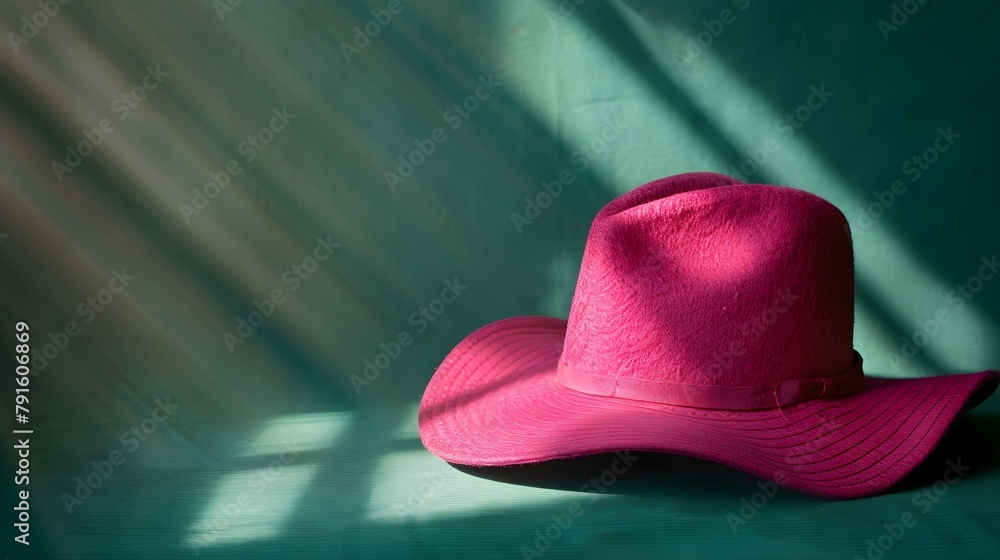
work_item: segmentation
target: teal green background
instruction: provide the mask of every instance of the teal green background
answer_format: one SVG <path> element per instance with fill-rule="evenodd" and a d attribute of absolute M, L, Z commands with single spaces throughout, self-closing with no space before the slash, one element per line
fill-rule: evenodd
<path fill-rule="evenodd" d="M 12 339 L 15 322 L 27 321 L 38 350 L 73 320 L 80 332 L 31 378 L 31 549 L 3 542 L 12 558 L 202 557 L 517 558 L 572 503 L 584 510 L 543 557 L 852 558 L 908 511 L 918 520 L 883 557 L 994 557 L 1000 548 L 997 459 L 985 459 L 925 513 L 913 503 L 919 487 L 857 501 L 832 502 L 781 490 L 734 532 L 727 521 L 764 483 L 731 469 L 685 458 L 645 455 L 603 495 L 581 494 L 579 485 L 612 465 L 607 456 L 503 472 L 472 473 L 448 466 L 422 448 L 415 426 L 420 392 L 446 353 L 471 330 L 502 317 L 535 314 L 566 317 L 590 221 L 609 200 L 655 178 L 691 171 L 731 172 L 764 146 L 777 147 L 747 180 L 802 188 L 833 201 L 852 223 L 856 256 L 856 345 L 870 374 L 909 378 L 1000 367 L 1000 280 L 989 281 L 961 307 L 951 292 L 998 252 L 996 185 L 998 52 L 996 3 L 927 1 L 894 30 L 880 31 L 901 2 L 617 1 L 407 1 L 369 43 L 346 56 L 345 47 L 387 2 L 245 1 L 228 11 L 213 2 L 75 1 L 61 7 L 25 44 L 11 39 L 40 8 L 34 1 L 4 2 L 0 11 L 0 252 L 1 330 Z M 52 167 L 106 117 L 115 127 L 79 166 L 58 178 Z M 404 182 L 389 187 L 385 175 L 439 127 L 447 137 Z M 559 197 L 519 231 L 511 217 L 562 172 L 572 178 Z M 357 391 L 352 379 L 404 330 L 413 340 L 377 379 Z M 228 348 L 225 338 L 276 288 L 285 298 L 251 337 Z M 251 162 L 239 146 L 284 107 L 295 116 Z M 284 273 L 311 255 L 320 237 L 341 246 L 293 291 Z M 77 312 L 122 266 L 136 278 L 98 314 Z M 906 163 L 949 127 L 960 137 L 916 180 Z M 196 215 L 181 210 L 232 159 L 242 170 Z M 65 499 L 115 451 L 125 458 L 84 501 L 68 510 Z M 410 319 L 454 278 L 469 287 L 431 323 Z M 786 138 L 775 124 L 808 100 L 814 86 L 834 93 Z M 168 74 L 126 117 L 116 101 L 157 65 Z M 455 129 L 447 111 L 490 77 L 500 85 Z M 994 398 L 966 417 L 990 442 L 1000 441 L 1000 399 Z M 167 396 L 178 408 L 142 442 L 121 437 L 150 417 Z M 901 359 L 904 341 L 935 316 L 948 318 L 914 357 Z M 579 150 L 599 138 L 610 120 L 623 128 L 582 170 Z M 301 449 L 292 461 L 261 475 L 293 439 Z M 946 459 L 978 456 L 986 443 L 975 441 Z M 7 483 L 4 521 L 11 524 L 14 489 Z M 0 408 L 12 418 L 13 380 Z M 15 465 L 14 451 L 5 443 L 4 465 Z"/>

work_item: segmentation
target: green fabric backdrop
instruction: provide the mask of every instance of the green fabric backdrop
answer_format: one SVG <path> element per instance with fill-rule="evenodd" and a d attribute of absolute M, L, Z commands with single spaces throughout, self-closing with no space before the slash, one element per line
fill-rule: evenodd
<path fill-rule="evenodd" d="M 604 456 L 513 471 L 472 473 L 448 466 L 422 448 L 416 432 L 416 405 L 435 366 L 462 337 L 487 322 L 519 314 L 567 315 L 589 222 L 610 199 L 654 178 L 695 170 L 739 173 L 748 181 L 795 186 L 823 196 L 845 211 L 854 229 L 857 287 L 855 342 L 869 373 L 903 378 L 1000 367 L 1000 280 L 973 280 L 1000 248 L 996 181 L 999 4 L 984 2 L 848 2 L 516 0 L 500 2 L 388 1 L 17 1 L 0 3 L 0 256 L 0 319 L 11 346 L 17 321 L 30 323 L 36 372 L 31 378 L 31 547 L 4 540 L 11 558 L 490 557 L 569 557 L 744 558 L 862 558 L 908 512 L 916 523 L 871 557 L 996 557 L 1000 472 L 993 458 L 930 502 L 916 488 L 865 500 L 832 503 L 783 490 L 741 514 L 765 482 L 721 466 L 683 458 L 644 455 L 602 495 L 579 493 L 580 484 L 608 469 L 615 457 Z M 995 444 L 1000 438 L 1000 397 L 967 416 Z M 562 193 L 537 213 L 525 206 L 555 180 Z M 422 312 L 451 282 L 466 286 L 453 303 Z M 413 341 L 386 365 L 381 346 L 401 337 Z M 986 443 L 976 442 L 943 459 L 973 461 Z M 4 518 L 11 528 L 16 489 L 8 477 Z M 12 419 L 14 380 L 0 406 Z M 4 443 L 5 468 L 16 466 L 16 450 Z M 386 366 L 368 382 L 366 360 Z M 572 526 L 549 529 L 572 510 Z"/>

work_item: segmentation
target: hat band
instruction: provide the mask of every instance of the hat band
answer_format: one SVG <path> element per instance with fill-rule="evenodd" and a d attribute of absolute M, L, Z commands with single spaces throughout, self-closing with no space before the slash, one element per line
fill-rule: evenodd
<path fill-rule="evenodd" d="M 803 378 L 785 381 L 775 385 L 742 387 L 706 386 L 623 377 L 611 377 L 574 371 L 571 366 L 559 361 L 556 380 L 562 386 L 582 393 L 696 408 L 742 410 L 776 408 L 815 398 L 838 398 L 853 395 L 864 388 L 864 376 L 862 366 L 862 357 L 855 350 L 853 366 L 848 371 L 831 377 L 815 378 Z"/>

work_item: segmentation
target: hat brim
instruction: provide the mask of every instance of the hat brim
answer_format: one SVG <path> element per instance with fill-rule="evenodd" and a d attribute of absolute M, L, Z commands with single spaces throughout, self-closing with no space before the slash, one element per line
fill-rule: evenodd
<path fill-rule="evenodd" d="M 566 330 L 566 320 L 544 317 L 517 317 L 492 323 L 474 332 L 452 350 L 430 380 L 419 407 L 419 433 L 425 448 L 449 462 L 474 466 L 507 466 L 626 450 L 676 453 L 718 462 L 807 493 L 831 498 L 851 498 L 881 493 L 900 481 L 933 451 L 959 413 L 983 401 L 996 389 L 1000 375 L 995 371 L 909 379 L 867 378 L 864 391 L 843 399 L 816 399 L 777 409 L 742 411 L 701 409 L 590 395 L 564 388 L 554 380 Z"/>

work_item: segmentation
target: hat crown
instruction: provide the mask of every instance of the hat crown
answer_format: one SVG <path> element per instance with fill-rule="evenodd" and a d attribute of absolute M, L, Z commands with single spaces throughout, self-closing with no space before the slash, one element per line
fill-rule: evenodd
<path fill-rule="evenodd" d="M 648 183 L 611 202 L 596 217 L 589 234 L 569 318 L 560 366 L 568 377 L 595 379 L 616 386 L 621 380 L 673 384 L 686 387 L 741 387 L 775 385 L 789 380 L 832 377 L 849 370 L 853 363 L 853 255 L 847 222 L 840 210 L 816 195 L 786 187 L 743 184 L 727 176 L 695 172 Z"/>

